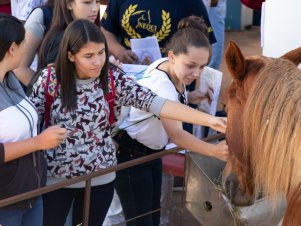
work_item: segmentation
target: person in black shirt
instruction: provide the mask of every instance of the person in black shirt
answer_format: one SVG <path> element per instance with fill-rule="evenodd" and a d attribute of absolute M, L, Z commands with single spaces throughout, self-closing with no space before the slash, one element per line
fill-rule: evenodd
<path fill-rule="evenodd" d="M 124 63 L 138 63 L 138 58 L 130 49 L 130 38 L 142 38 L 150 36 L 156 36 L 158 40 L 163 56 L 165 51 L 164 49 L 166 41 L 176 32 L 178 22 L 183 18 L 192 15 L 203 17 L 208 27 L 209 40 L 211 44 L 216 42 L 216 40 L 209 21 L 206 9 L 202 1 L 203 0 L 190 0 L 186 1 L 176 0 L 171 1 L 171 0 L 162 1 L 158 0 L 149 1 L 129 0 L 131 1 L 115 0 L 110 0 L 107 8 L 101 22 L 102 30 L 106 37 L 110 53 L 117 59 Z"/>

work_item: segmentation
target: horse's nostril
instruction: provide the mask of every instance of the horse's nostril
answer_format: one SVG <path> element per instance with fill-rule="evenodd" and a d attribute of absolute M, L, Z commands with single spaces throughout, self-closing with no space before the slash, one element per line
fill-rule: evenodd
<path fill-rule="evenodd" d="M 207 201 L 205 201 L 204 204 L 204 209 L 209 212 L 210 211 L 211 211 L 213 207 L 212 206 L 211 202 Z"/>
<path fill-rule="evenodd" d="M 237 194 L 235 193 L 237 193 L 238 185 L 236 176 L 231 172 L 228 176 L 225 181 L 225 184 L 224 184 L 226 196 L 228 197 L 231 202 L 232 203 L 233 203 L 235 198 Z"/>

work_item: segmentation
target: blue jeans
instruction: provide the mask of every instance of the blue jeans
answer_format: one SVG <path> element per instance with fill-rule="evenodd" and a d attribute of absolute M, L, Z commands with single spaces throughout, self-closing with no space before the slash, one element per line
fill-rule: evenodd
<path fill-rule="evenodd" d="M 214 32 L 217 42 L 212 45 L 212 54 L 210 62 L 208 66 L 218 70 L 221 64 L 223 55 L 224 45 L 224 38 L 225 24 L 226 10 L 226 6 L 227 0 L 219 0 L 217 6 L 215 7 L 210 7 L 209 12 L 209 16 L 210 22 Z"/>
<path fill-rule="evenodd" d="M 129 219 L 137 216 L 160 208 L 161 189 L 162 181 L 162 163 L 161 159 L 157 159 L 152 161 L 142 164 L 123 170 L 116 172 L 115 187 L 119 196 L 124 213 L 125 219 Z M 134 221 L 130 221 L 126 226 L 158 226 L 160 223 L 160 211 L 150 214 L 149 214 Z M 119 163 L 124 162 L 119 157 L 118 161 Z"/>
<path fill-rule="evenodd" d="M 23 210 L 0 210 L 0 225 L 3 226 L 42 226 L 43 222 L 43 204 L 41 196 L 39 196 L 34 204 L 31 209 Z"/>

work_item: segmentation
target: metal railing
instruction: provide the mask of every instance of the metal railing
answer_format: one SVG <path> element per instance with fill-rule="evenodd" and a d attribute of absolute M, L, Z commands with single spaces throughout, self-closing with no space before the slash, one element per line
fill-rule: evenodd
<path fill-rule="evenodd" d="M 104 169 L 77 177 L 53 184 L 37 189 L 17 195 L 4 199 L 0 200 L 0 207 L 2 207 L 16 203 L 40 195 L 53 191 L 84 181 L 86 182 L 84 199 L 83 220 L 83 226 L 88 226 L 89 210 L 90 203 L 91 185 L 91 180 L 96 177 L 97 177 L 113 172 L 121 170 L 147 162 L 153 160 L 157 159 L 170 154 L 176 153 L 183 148 L 176 147 L 171 149 L 162 151 L 132 160 Z M 224 138 L 224 134 L 216 134 L 202 139 L 203 141 L 208 142 Z"/>

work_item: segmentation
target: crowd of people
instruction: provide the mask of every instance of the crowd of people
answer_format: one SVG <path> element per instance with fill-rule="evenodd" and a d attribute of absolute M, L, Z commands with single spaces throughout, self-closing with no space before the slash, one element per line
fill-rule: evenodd
<path fill-rule="evenodd" d="M 3 199 L 51 184 L 107 168 L 117 164 L 164 150 L 167 143 L 172 142 L 186 149 L 226 161 L 228 157 L 228 148 L 224 141 L 217 144 L 205 143 L 183 129 L 182 122 L 196 124 L 210 127 L 214 130 L 224 133 L 226 129 L 226 118 L 212 116 L 187 106 L 190 99 L 186 87 L 199 77 L 204 67 L 210 63 L 211 45 L 220 39 L 211 27 L 206 7 L 201 0 L 191 0 L 183 5 L 181 1 L 170 3 L 160 1 L 156 4 L 135 0 L 128 2 L 111 0 L 101 20 L 100 15 L 100 0 L 49 0 L 47 1 L 32 1 L 22 8 L 27 10 L 26 16 L 20 12 L 16 13 L 17 6 L 11 3 L 13 16 L 0 11 L 0 91 L 2 99 L 0 106 L 0 198 Z M 89 226 L 102 225 L 112 201 L 115 188 L 119 196 L 126 220 L 160 208 L 162 176 L 162 160 L 158 159 L 116 172 L 93 178 L 92 183 L 89 213 Z M 3 226 L 25 225 L 64 226 L 71 208 L 71 225 L 78 225 L 82 223 L 85 183 L 82 182 L 50 192 L 38 197 L 0 208 L 0 223 Z M 152 63 L 145 72 L 146 76 L 138 82 L 128 75 L 117 65 L 109 62 L 109 56 L 113 55 L 119 62 L 140 64 L 138 57 L 130 50 L 130 38 L 142 38 L 154 35 L 157 37 L 163 58 Z M 156 212 L 127 223 L 132 226 L 158 226 L 160 222 L 160 213 Z M 123 105 L 130 109 L 125 116 L 116 135 L 112 133 L 119 118 Z M 10 3 L 3 0 L 3 5 Z"/>

